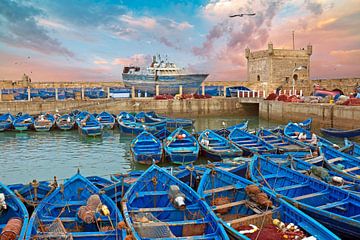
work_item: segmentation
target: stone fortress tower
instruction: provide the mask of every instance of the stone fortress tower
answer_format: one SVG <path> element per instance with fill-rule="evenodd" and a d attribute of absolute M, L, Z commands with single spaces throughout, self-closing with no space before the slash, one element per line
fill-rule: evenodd
<path fill-rule="evenodd" d="M 310 76 L 309 78 L 310 66 L 310 57 L 312 54 L 312 46 L 308 45 L 306 49 L 295 50 L 289 49 L 274 49 L 272 43 L 268 43 L 268 50 L 263 50 L 251 52 L 249 48 L 245 48 L 245 56 L 247 60 L 247 81 L 258 86 L 260 90 L 272 91 L 281 86 L 285 89 L 291 89 L 293 84 L 293 77 L 294 79 L 294 87 L 301 85 L 310 85 Z"/>

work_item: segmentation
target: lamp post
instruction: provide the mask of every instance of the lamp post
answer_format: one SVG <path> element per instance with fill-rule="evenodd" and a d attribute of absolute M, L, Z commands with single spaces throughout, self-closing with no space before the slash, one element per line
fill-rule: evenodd
<path fill-rule="evenodd" d="M 292 72 L 292 91 L 294 95 L 295 89 L 295 82 L 294 73 L 301 70 L 306 69 L 307 69 L 307 66 L 301 66 L 294 68 Z"/>

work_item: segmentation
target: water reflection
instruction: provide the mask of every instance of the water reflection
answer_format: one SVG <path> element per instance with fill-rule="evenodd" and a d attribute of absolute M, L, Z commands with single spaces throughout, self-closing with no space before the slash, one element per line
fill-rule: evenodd
<path fill-rule="evenodd" d="M 102 137 L 86 137 L 79 134 L 78 130 L 68 131 L 61 131 L 57 130 L 49 132 L 44 132 L 40 133 L 31 131 L 25 132 L 4 132 L 0 133 L 0 158 L 2 165 L 2 170 L 0 173 L 0 180 L 6 184 L 22 182 L 28 182 L 33 179 L 44 180 L 49 180 L 56 176 L 61 179 L 71 177 L 79 168 L 84 175 L 98 175 L 103 176 L 112 173 L 122 173 L 136 169 L 146 169 L 146 166 L 135 163 L 131 161 L 130 148 L 130 143 L 135 136 L 120 134 L 119 129 L 117 129 L 105 131 Z M 276 125 L 265 121 L 259 121 L 257 117 L 251 116 L 228 116 L 224 117 L 205 117 L 197 118 L 195 124 L 195 130 L 200 131 L 208 128 L 213 129 L 221 128 L 224 121 L 228 127 L 246 119 L 250 120 L 249 125 L 251 129 L 258 128 L 261 126 L 267 127 Z M 162 163 L 159 165 L 166 166 L 171 165 L 168 163 Z M 198 162 L 206 162 L 206 160 L 201 160 Z"/>

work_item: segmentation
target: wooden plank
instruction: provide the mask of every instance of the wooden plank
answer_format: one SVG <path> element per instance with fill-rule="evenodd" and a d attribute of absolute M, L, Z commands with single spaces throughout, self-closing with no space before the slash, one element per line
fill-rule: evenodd
<path fill-rule="evenodd" d="M 163 212 L 178 211 L 182 211 L 174 207 L 159 207 L 157 208 L 142 208 L 130 210 L 128 211 L 132 213 L 149 212 Z M 196 210 L 199 208 L 197 207 L 193 207 L 189 206 L 188 208 L 187 206 L 187 210 Z"/>
<path fill-rule="evenodd" d="M 330 159 L 329 158 L 328 163 L 333 163 L 338 161 L 342 161 L 344 159 L 342 157 L 338 157 L 336 158 Z"/>
<path fill-rule="evenodd" d="M 206 190 L 202 193 L 206 194 L 211 193 L 216 193 L 230 190 L 235 189 L 236 189 L 235 185 L 229 185 L 225 186 L 217 188 Z"/>
<path fill-rule="evenodd" d="M 276 143 L 280 144 L 281 143 L 285 143 L 281 140 L 279 139 L 275 139 L 273 140 L 267 140 L 266 142 L 270 144 L 275 144 Z"/>
<path fill-rule="evenodd" d="M 250 220 L 255 219 L 260 217 L 264 217 L 268 215 L 272 215 L 274 213 L 271 210 L 269 211 L 267 211 L 260 214 L 256 214 L 244 217 L 227 222 L 229 225 L 237 223 Z"/>
<path fill-rule="evenodd" d="M 146 223 L 138 222 L 134 222 L 134 226 L 135 225 L 138 227 L 152 227 L 169 226 L 177 226 L 201 224 L 207 223 L 209 222 L 202 220 L 204 219 L 200 219 L 198 220 L 188 220 L 182 221 L 164 222 L 144 222 Z"/>
<path fill-rule="evenodd" d="M 358 166 L 357 166 L 350 168 L 342 170 L 345 172 L 350 172 L 355 171 L 360 169 Z"/>
<path fill-rule="evenodd" d="M 331 208 L 340 206 L 345 204 L 348 202 L 338 201 L 340 202 L 335 202 L 329 203 L 319 206 L 318 206 L 315 208 L 324 209 Z"/>
<path fill-rule="evenodd" d="M 214 210 L 218 210 L 227 208 L 236 206 L 244 204 L 248 201 L 245 200 L 241 200 L 241 201 L 234 202 L 221 205 L 218 205 L 213 208 Z"/>
<path fill-rule="evenodd" d="M 276 138 L 276 136 L 272 135 L 268 135 L 266 136 L 262 136 L 260 137 L 264 139 L 269 138 Z"/>
<path fill-rule="evenodd" d="M 241 144 L 241 146 L 247 147 L 247 146 L 251 147 L 249 146 L 255 146 L 260 145 L 256 142 L 249 144 Z"/>
<path fill-rule="evenodd" d="M 310 198 L 320 196 L 325 194 L 325 192 L 316 192 L 314 193 L 308 194 L 292 198 L 297 201 L 302 200 L 308 198 Z"/>
<path fill-rule="evenodd" d="M 276 190 L 274 191 L 282 191 L 289 190 L 297 188 L 306 187 L 310 185 L 306 184 L 296 184 L 294 185 L 290 185 L 274 189 Z"/>

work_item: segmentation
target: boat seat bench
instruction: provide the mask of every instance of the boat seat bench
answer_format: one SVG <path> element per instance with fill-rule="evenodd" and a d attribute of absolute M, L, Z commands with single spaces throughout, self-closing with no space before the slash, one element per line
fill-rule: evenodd
<path fill-rule="evenodd" d="M 236 206 L 245 204 L 248 201 L 246 200 L 240 200 L 242 201 L 233 202 L 221 205 L 214 206 L 213 210 L 216 210 L 214 211 L 227 208 Z"/>
<path fill-rule="evenodd" d="M 338 161 L 342 161 L 344 159 L 342 157 L 338 157 L 336 158 L 330 159 L 329 158 L 328 163 L 333 163 Z"/>
<path fill-rule="evenodd" d="M 307 187 L 310 185 L 306 184 L 298 184 L 294 185 L 290 185 L 278 188 L 275 188 L 275 190 L 276 192 L 281 191 L 289 190 L 303 187 Z"/>
<path fill-rule="evenodd" d="M 206 190 L 202 193 L 206 194 L 209 194 L 221 192 L 231 190 L 235 190 L 240 188 L 244 188 L 242 186 L 238 185 L 226 185 L 228 186 L 218 187 L 220 188 L 215 188 L 207 190 Z"/>
<path fill-rule="evenodd" d="M 169 207 L 164 207 L 146 208 L 142 208 L 129 210 L 130 213 L 135 213 L 152 212 L 161 212 L 178 211 L 182 211 L 172 206 Z M 196 210 L 200 208 L 197 206 L 187 206 L 186 209 L 190 211 Z"/>
<path fill-rule="evenodd" d="M 309 198 L 316 197 L 327 194 L 327 192 L 316 192 L 314 193 L 303 195 L 296 197 L 292 198 L 297 201 L 298 201 Z"/>
<path fill-rule="evenodd" d="M 345 172 L 350 172 L 355 171 L 360 169 L 358 166 L 357 166 L 350 168 L 342 170 Z"/>
<path fill-rule="evenodd" d="M 153 227 L 170 226 L 181 226 L 186 225 L 201 224 L 205 224 L 210 222 L 203 219 L 199 219 L 197 220 L 192 220 L 180 221 L 164 222 L 156 222 L 140 223 L 134 222 L 134 225 L 148 227 Z"/>
<path fill-rule="evenodd" d="M 329 203 L 319 206 L 318 206 L 315 208 L 326 209 L 336 207 L 346 204 L 348 202 L 344 202 L 340 201 L 341 202 L 335 202 Z"/>
<path fill-rule="evenodd" d="M 270 211 L 266 211 L 259 214 L 256 214 L 244 217 L 227 222 L 227 223 L 231 225 L 237 223 L 245 221 L 247 221 L 258 218 L 259 217 L 264 217 L 268 215 L 272 215 L 274 213 L 271 210 Z"/>

